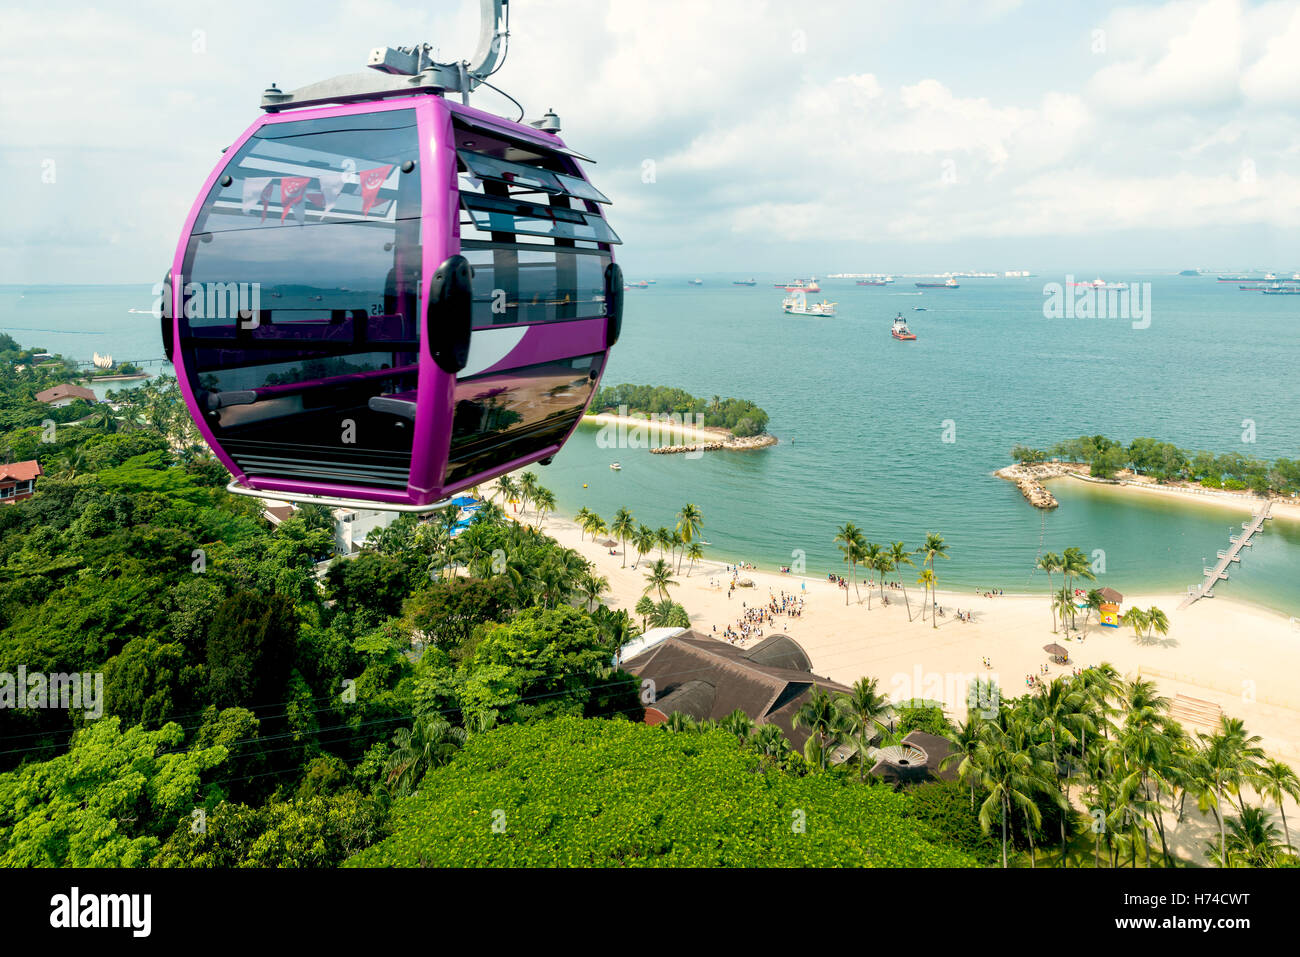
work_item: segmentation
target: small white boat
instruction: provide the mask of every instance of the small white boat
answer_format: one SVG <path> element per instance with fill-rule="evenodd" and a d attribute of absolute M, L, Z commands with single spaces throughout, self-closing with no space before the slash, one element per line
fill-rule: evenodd
<path fill-rule="evenodd" d="M 616 462 L 610 464 L 610 469 L 615 471 L 619 471 L 622 467 L 620 463 Z"/>

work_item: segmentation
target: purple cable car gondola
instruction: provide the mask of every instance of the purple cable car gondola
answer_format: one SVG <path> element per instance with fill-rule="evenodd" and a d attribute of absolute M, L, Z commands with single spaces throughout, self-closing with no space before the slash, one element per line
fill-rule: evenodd
<path fill-rule="evenodd" d="M 206 184 L 185 225 L 169 276 L 162 335 L 190 412 L 205 441 L 234 477 L 232 492 L 422 512 L 456 492 L 558 452 L 588 406 L 620 330 L 623 283 L 611 246 L 620 242 L 601 212 L 609 200 L 586 180 L 575 153 L 563 146 L 554 113 L 529 126 L 446 100 L 446 92 L 467 93 L 489 76 L 506 34 L 499 21 L 504 0 L 482 0 L 488 24 L 475 65 L 432 63 L 427 48 L 375 50 L 369 65 L 385 73 L 340 77 L 287 94 L 272 87 L 263 97 L 264 114 L 235 142 Z"/>

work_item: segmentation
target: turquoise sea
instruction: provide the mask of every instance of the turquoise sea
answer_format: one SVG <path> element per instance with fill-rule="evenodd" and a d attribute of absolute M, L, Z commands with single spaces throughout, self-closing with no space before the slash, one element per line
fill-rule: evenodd
<path fill-rule="evenodd" d="M 915 290 L 909 278 L 888 287 L 857 287 L 852 280 L 820 280 L 824 297 L 839 302 L 837 319 L 786 318 L 774 282 L 791 276 L 759 276 L 755 287 L 732 286 L 741 275 L 703 276 L 704 286 L 689 286 L 689 276 L 657 276 L 655 286 L 629 291 L 623 334 L 603 381 L 672 385 L 696 394 L 749 397 L 769 412 L 780 445 L 751 453 L 711 453 L 698 459 L 600 447 L 597 427 L 584 426 L 540 477 L 568 514 L 585 505 L 607 518 L 625 504 L 647 525 L 672 525 L 682 503 L 693 502 L 704 512 L 709 556 L 774 568 L 803 556 L 809 575 L 843 569 L 832 540 L 836 526 L 853 520 L 872 541 L 919 543 L 927 531 L 943 533 L 953 557 L 937 567 L 941 585 L 1023 592 L 1046 590 L 1046 577 L 1031 570 L 1040 548 L 1059 552 L 1069 545 L 1106 553 L 1103 581 L 1123 591 L 1180 590 L 1195 582 L 1244 513 L 1090 487 L 1068 479 L 1051 483 L 1062 507 L 1046 515 L 1027 505 L 1013 485 L 992 477 L 1016 442 L 1043 447 L 1061 439 L 1100 432 L 1124 441 L 1147 435 L 1191 448 L 1275 458 L 1300 456 L 1300 297 L 1264 296 L 1207 278 L 1108 274 L 1109 281 L 1151 282 L 1151 324 L 1136 330 L 1128 319 L 1050 319 L 1043 317 L 1044 283 L 1066 281 L 1062 274 L 1020 279 L 965 279 L 958 290 Z M 105 350 L 122 359 L 161 356 L 156 321 L 149 314 L 151 288 L 144 285 L 0 287 L 0 329 L 27 343 L 80 359 Z M 1300 616 L 1300 523 L 1272 521 L 1217 592 Z M 918 340 L 898 343 L 888 335 L 891 319 L 901 311 Z M 1255 442 L 1243 443 L 1244 419 L 1254 423 Z"/>

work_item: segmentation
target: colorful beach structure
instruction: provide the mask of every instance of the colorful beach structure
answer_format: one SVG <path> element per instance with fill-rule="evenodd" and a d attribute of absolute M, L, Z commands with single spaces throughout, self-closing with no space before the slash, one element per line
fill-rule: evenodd
<path fill-rule="evenodd" d="M 1123 595 L 1114 589 L 1106 586 L 1099 591 L 1103 601 L 1099 612 L 1101 625 L 1113 628 L 1118 628 L 1120 624 L 1120 606 L 1123 600 Z"/>

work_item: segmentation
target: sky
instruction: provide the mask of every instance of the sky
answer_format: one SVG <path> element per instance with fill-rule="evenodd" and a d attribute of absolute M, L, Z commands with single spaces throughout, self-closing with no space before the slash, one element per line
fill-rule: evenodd
<path fill-rule="evenodd" d="M 492 81 L 524 104 L 528 120 L 554 108 L 568 145 L 597 160 L 589 176 L 615 202 L 608 216 L 625 243 L 618 256 L 635 275 L 1023 270 L 1086 273 L 1184 268 L 1300 270 L 1300 1 L 1180 0 L 1142 4 L 929 0 L 925 3 L 860 0 L 512 0 L 508 60 Z M 0 0 L 0 283 L 154 282 L 165 272 L 189 207 L 225 148 L 258 116 L 261 91 L 273 80 L 283 90 L 363 68 L 370 47 L 430 41 L 441 61 L 470 57 L 478 34 L 477 0 L 298 2 L 136 0 L 119 8 L 53 0 L 32 5 Z M 473 105 L 514 118 L 515 108 L 491 91 L 480 91 Z"/>

